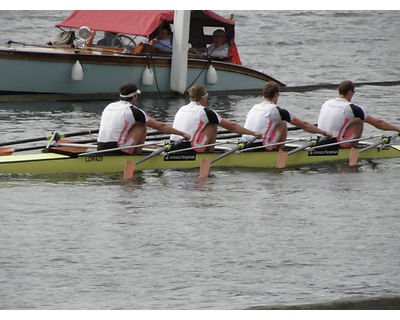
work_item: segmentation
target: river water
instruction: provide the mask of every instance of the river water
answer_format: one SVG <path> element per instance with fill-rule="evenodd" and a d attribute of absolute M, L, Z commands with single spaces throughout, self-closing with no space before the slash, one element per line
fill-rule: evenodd
<path fill-rule="evenodd" d="M 120 175 L 56 176 L 1 176 L 0 191 L 2 203 L 0 214 L 0 309 L 51 309 L 122 309 L 126 310 L 163 309 L 236 310 L 256 307 L 281 306 L 399 296 L 400 248 L 398 183 L 400 176 L 400 159 L 362 162 L 355 169 L 343 164 L 268 171 L 212 168 L 212 176 L 199 180 L 197 171 L 150 171 L 136 174 L 132 180 L 122 180 Z M 337 83 L 345 79 L 361 82 L 399 81 L 400 11 L 234 11 L 237 22 L 237 43 L 243 64 L 265 72 L 291 86 Z M 0 103 L 0 125 L 3 141 L 47 135 L 52 131 L 69 132 L 98 128 L 101 111 L 109 101 L 61 102 Z M 58 32 L 52 27 L 68 15 L 68 11 L 0 11 L 0 40 L 45 43 Z M 354 100 L 372 114 L 400 125 L 398 108 L 399 86 L 368 85 L 358 87 Z M 279 104 L 302 118 L 315 124 L 320 106 L 325 100 L 337 96 L 336 90 L 322 89 L 314 91 L 282 93 Z M 210 97 L 209 105 L 231 120 L 243 123 L 248 109 L 262 100 L 260 96 L 219 95 Z M 137 104 L 156 118 L 170 123 L 177 109 L 187 102 L 183 99 L 159 99 L 143 98 Z M 366 135 L 380 133 L 368 124 L 365 129 Z M 291 136 L 308 136 L 297 130 Z M 218 11 L 228 17 L 229 11 Z"/>

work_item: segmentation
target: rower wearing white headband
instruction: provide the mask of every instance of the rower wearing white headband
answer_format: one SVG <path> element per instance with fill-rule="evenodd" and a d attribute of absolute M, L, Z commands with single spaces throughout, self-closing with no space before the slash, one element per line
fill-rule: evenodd
<path fill-rule="evenodd" d="M 147 115 L 144 111 L 136 106 L 138 96 L 141 92 L 134 83 L 126 83 L 121 85 L 119 92 L 120 100 L 112 103 L 107 106 L 102 113 L 100 127 L 98 137 L 98 150 L 102 150 L 118 148 L 124 148 L 112 154 L 141 154 L 142 147 L 134 147 L 136 145 L 140 145 L 145 142 L 147 134 L 147 126 L 152 128 L 162 133 L 169 134 L 177 134 L 182 136 L 186 139 L 190 140 L 190 135 L 184 132 L 175 129 L 169 125 L 155 120 Z M 125 148 L 131 145 L 134 148 Z"/>
<path fill-rule="evenodd" d="M 139 94 L 141 94 L 141 92 L 138 88 L 137 90 L 129 94 L 125 95 L 120 93 L 120 98 L 131 98 L 135 96 L 135 97 Z"/>

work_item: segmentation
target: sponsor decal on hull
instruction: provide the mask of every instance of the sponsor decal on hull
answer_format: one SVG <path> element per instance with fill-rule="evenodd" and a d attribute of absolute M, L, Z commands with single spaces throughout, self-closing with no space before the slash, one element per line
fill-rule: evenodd
<path fill-rule="evenodd" d="M 316 149 L 308 152 L 308 155 L 311 156 L 337 156 L 339 153 L 339 149 Z"/>
<path fill-rule="evenodd" d="M 196 154 L 169 154 L 164 157 L 164 161 L 195 161 L 196 159 Z"/>

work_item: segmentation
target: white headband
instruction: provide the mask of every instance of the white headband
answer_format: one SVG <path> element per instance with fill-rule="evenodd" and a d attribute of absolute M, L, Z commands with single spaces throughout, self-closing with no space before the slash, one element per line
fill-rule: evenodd
<path fill-rule="evenodd" d="M 120 94 L 120 97 L 123 98 L 128 98 L 136 96 L 137 94 L 141 94 L 141 92 L 138 88 L 137 90 L 127 95 L 124 95 Z"/>

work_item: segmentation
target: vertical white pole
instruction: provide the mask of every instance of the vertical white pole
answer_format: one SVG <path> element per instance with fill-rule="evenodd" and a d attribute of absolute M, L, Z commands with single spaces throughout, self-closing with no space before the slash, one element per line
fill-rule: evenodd
<path fill-rule="evenodd" d="M 189 39 L 190 17 L 190 10 L 175 10 L 174 17 L 173 47 L 171 67 L 171 77 L 170 82 L 171 86 L 171 90 L 183 94 L 186 88 L 187 82 L 187 77 L 188 53 L 189 45 L 188 43 Z"/>

